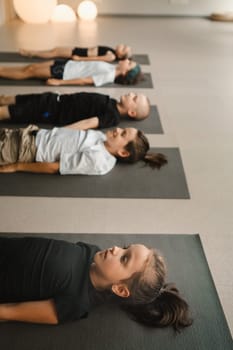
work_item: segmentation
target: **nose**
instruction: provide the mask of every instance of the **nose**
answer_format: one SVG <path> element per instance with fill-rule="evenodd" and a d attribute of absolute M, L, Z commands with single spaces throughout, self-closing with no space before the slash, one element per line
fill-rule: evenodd
<path fill-rule="evenodd" d="M 114 247 L 110 248 L 111 253 L 115 256 L 115 254 L 116 256 L 120 248 L 117 246 L 112 246 Z"/>
<path fill-rule="evenodd" d="M 135 98 L 135 93 L 131 91 L 129 94 L 129 96 L 133 98 L 134 96 Z"/>
<path fill-rule="evenodd" d="M 122 129 L 118 127 L 114 129 L 114 136 L 116 136 L 120 133 Z"/>

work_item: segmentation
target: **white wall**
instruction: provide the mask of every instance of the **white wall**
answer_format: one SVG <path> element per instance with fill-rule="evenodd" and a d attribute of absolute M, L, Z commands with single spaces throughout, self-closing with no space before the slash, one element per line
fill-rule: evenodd
<path fill-rule="evenodd" d="M 0 25 L 1 25 L 5 23 L 9 20 L 15 17 L 15 14 L 13 9 L 12 0 L 0 0 Z"/>
<path fill-rule="evenodd" d="M 6 22 L 6 18 L 5 7 L 4 0 L 0 0 L 0 25 Z"/>
<path fill-rule="evenodd" d="M 233 0 L 95 0 L 98 7 L 99 14 L 108 14 L 115 15 L 119 14 L 132 15 L 182 15 L 205 16 L 215 12 L 233 11 Z M 14 17 L 14 13 L 12 4 L 13 0 L 0 0 L 0 25 L 6 22 L 10 19 Z M 76 9 L 81 0 L 58 0 L 59 5 L 61 3 L 67 4 Z"/>
<path fill-rule="evenodd" d="M 95 0 L 100 14 L 134 14 L 141 15 L 139 14 L 148 15 L 190 15 L 205 16 L 217 11 L 223 12 L 226 11 L 233 11 L 233 0 Z M 81 0 L 58 0 L 58 3 L 65 3 L 71 6 L 76 9 Z"/>

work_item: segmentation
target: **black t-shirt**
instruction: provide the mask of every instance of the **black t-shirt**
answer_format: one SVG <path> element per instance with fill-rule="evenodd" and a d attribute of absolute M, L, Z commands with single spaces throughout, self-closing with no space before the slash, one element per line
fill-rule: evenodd
<path fill-rule="evenodd" d="M 120 121 L 120 115 L 117 108 L 117 101 L 111 98 L 107 95 L 96 93 L 90 93 L 84 92 L 69 94 L 64 94 L 60 95 L 48 92 L 49 93 L 36 94 L 16 95 L 16 104 L 8 106 L 12 122 L 17 123 L 48 123 L 58 125 L 60 126 L 65 125 L 93 117 L 98 117 L 99 121 L 99 128 L 106 128 L 116 126 Z"/>
<path fill-rule="evenodd" d="M 111 51 L 116 57 L 116 52 L 113 48 L 105 46 L 97 46 L 97 56 L 102 56 L 106 55 L 108 51 Z M 72 55 L 77 55 L 81 57 L 87 57 L 88 55 L 88 48 L 83 48 L 75 47 L 72 51 Z"/>
<path fill-rule="evenodd" d="M 98 46 L 98 56 L 102 56 L 106 55 L 108 51 L 111 51 L 116 57 L 116 52 L 113 48 L 105 46 Z"/>
<path fill-rule="evenodd" d="M 120 115 L 117 109 L 117 101 L 111 98 L 107 95 L 97 93 L 93 93 L 81 92 L 82 93 L 68 94 L 60 95 L 59 103 L 60 109 L 60 124 L 66 123 L 68 118 L 68 123 L 73 123 L 75 121 L 97 116 L 99 120 L 99 128 L 105 128 L 115 126 L 119 123 L 120 119 Z"/>
<path fill-rule="evenodd" d="M 0 237 L 0 303 L 45 300 L 52 298 L 54 300 L 58 317 L 59 323 L 76 320 L 86 316 L 91 307 L 89 295 L 94 289 L 91 283 L 89 275 L 89 269 L 95 253 L 100 249 L 98 247 L 80 242 L 76 244 L 60 240 L 34 237 L 14 238 L 6 238 Z"/>

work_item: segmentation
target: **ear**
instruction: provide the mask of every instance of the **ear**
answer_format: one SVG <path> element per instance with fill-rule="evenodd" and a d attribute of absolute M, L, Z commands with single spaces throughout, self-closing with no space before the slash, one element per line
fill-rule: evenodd
<path fill-rule="evenodd" d="M 129 156 L 130 154 L 130 152 L 123 148 L 122 149 L 117 151 L 117 155 L 122 158 L 125 158 Z"/>
<path fill-rule="evenodd" d="M 129 109 L 127 112 L 127 115 L 131 118 L 135 118 L 136 116 L 136 111 L 134 110 Z"/>
<path fill-rule="evenodd" d="M 125 284 L 121 283 L 123 284 L 113 284 L 112 287 L 112 292 L 118 296 L 124 298 L 126 298 L 130 296 L 130 293 L 128 288 Z"/>

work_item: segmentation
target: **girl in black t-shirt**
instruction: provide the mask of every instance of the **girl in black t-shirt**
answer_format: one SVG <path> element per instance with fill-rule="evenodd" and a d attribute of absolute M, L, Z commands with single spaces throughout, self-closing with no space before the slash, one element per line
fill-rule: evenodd
<path fill-rule="evenodd" d="M 0 237 L 0 321 L 19 321 L 37 323 L 56 324 L 79 319 L 87 315 L 93 304 L 93 296 L 102 295 L 102 302 L 106 301 L 109 294 L 123 301 L 122 307 L 138 322 L 148 326 L 159 327 L 172 326 L 176 331 L 192 324 L 189 314 L 189 308 L 187 303 L 181 296 L 175 285 L 165 283 L 166 269 L 164 259 L 156 250 L 148 248 L 141 244 L 132 244 L 123 248 L 116 246 L 100 251 L 98 247 L 80 242 L 76 244 L 64 241 L 38 237 L 10 238 Z"/>
<path fill-rule="evenodd" d="M 20 52 L 21 55 L 31 57 L 38 57 L 46 59 L 57 58 L 64 58 L 76 60 L 80 61 L 90 60 L 94 61 L 95 60 L 108 62 L 112 62 L 116 60 L 122 60 L 120 59 L 130 58 L 132 55 L 131 49 L 128 45 L 118 44 L 115 49 L 110 47 L 104 46 L 99 46 L 88 48 L 83 48 L 77 47 L 73 48 L 69 47 L 56 47 L 50 50 L 40 51 L 29 50 L 21 49 Z"/>

